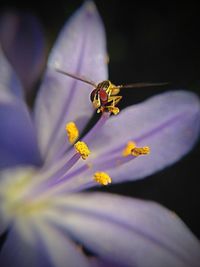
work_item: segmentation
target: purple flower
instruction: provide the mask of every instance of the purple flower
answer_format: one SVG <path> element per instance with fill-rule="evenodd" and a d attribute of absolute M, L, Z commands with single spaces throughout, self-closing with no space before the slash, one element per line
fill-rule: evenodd
<path fill-rule="evenodd" d="M 198 137 L 200 128 L 200 102 L 195 94 L 185 91 L 174 91 L 158 95 L 140 104 L 126 108 L 117 115 L 110 118 L 108 113 L 103 113 L 94 127 L 83 137 L 75 148 L 68 142 L 65 130 L 65 126 L 72 122 L 69 138 L 73 139 L 73 134 L 76 134 L 75 124 L 81 134 L 94 111 L 89 99 L 92 88 L 88 85 L 58 73 L 55 68 L 91 78 L 97 82 L 107 79 L 106 48 L 104 28 L 93 2 L 86 2 L 73 16 L 62 30 L 49 58 L 46 71 L 32 113 L 25 102 L 21 83 L 1 49 L 0 58 L 0 120 L 1 124 L 0 141 L 0 219 L 0 232 L 10 229 L 0 255 L 1 266 L 54 266 L 59 267 L 70 266 L 156 266 L 199 266 L 200 258 L 200 245 L 197 239 L 180 219 L 175 214 L 156 203 L 118 196 L 113 194 L 81 192 L 86 189 L 108 182 L 112 179 L 112 183 L 141 179 L 175 162 L 190 151 Z M 136 156 L 145 151 L 145 146 L 149 146 L 151 150 L 149 155 Z M 130 140 L 132 147 L 128 153 L 123 153 Z M 82 248 L 90 249 L 94 256 L 90 256 Z"/>
<path fill-rule="evenodd" d="M 42 28 L 39 22 L 35 17 L 31 15 L 26 13 L 17 14 L 13 12 L 7 12 L 1 15 L 0 22 L 0 39 L 2 47 L 8 59 L 13 66 L 16 72 L 19 77 L 24 89 L 29 90 L 34 86 L 43 68 L 45 59 L 45 43 L 43 35 Z"/>

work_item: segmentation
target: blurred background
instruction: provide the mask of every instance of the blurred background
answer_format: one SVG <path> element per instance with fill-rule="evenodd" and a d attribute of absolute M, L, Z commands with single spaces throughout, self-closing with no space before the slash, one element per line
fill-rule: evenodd
<path fill-rule="evenodd" d="M 95 2 L 105 25 L 107 37 L 107 43 L 110 61 L 109 66 L 110 80 L 116 84 L 124 84 L 136 82 L 170 82 L 167 86 L 152 88 L 128 89 L 122 92 L 123 98 L 120 104 L 120 108 L 137 103 L 153 95 L 169 90 L 173 90 L 186 89 L 197 93 L 200 97 L 200 40 L 199 35 L 200 29 L 199 10 L 195 4 L 191 1 L 189 3 L 178 5 L 169 2 L 149 3 L 138 1 L 101 1 L 95 1 Z M 164 170 L 141 181 L 132 182 L 112 186 L 108 188 L 103 188 L 102 191 L 108 191 L 139 198 L 153 200 L 158 202 L 177 213 L 193 232 L 196 236 L 200 238 L 200 218 L 199 214 L 200 206 L 200 142 L 198 142 L 192 152 L 177 163 Z M 25 2 L 6 0 L 8 1 L 1 1 L 1 12 L 10 9 L 27 11 L 38 17 L 43 26 L 48 46 L 48 50 L 50 50 L 54 42 L 59 31 L 72 13 L 82 4 L 81 0 L 72 1 L 62 0 L 44 2 L 38 1 L 25 1 Z"/>

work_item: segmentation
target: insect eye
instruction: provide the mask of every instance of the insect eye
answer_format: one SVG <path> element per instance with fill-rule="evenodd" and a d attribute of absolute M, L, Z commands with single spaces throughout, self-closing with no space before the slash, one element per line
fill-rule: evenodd
<path fill-rule="evenodd" d="M 92 103 L 95 97 L 97 92 L 95 88 L 91 93 L 90 95 L 90 99 Z"/>
<path fill-rule="evenodd" d="M 102 102 L 107 102 L 108 98 L 108 96 L 105 90 L 100 90 L 99 92 L 100 98 Z"/>

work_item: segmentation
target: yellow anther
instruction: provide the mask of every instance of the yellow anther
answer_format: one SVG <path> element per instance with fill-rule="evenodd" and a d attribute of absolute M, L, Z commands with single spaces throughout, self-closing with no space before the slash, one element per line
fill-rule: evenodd
<path fill-rule="evenodd" d="M 107 185 L 111 183 L 112 181 L 110 177 L 107 173 L 103 172 L 96 172 L 94 175 L 94 180 L 98 183 L 102 185 Z"/>
<path fill-rule="evenodd" d="M 122 153 L 123 156 L 125 157 L 132 154 L 132 150 L 136 147 L 136 144 L 134 142 L 130 141 L 129 141 L 126 146 Z"/>
<path fill-rule="evenodd" d="M 89 155 L 91 153 L 86 143 L 81 141 L 78 141 L 78 142 L 74 144 L 74 146 L 76 150 L 81 156 L 84 161 Z"/>
<path fill-rule="evenodd" d="M 129 141 L 126 146 L 124 150 L 122 151 L 122 155 L 125 157 L 131 155 L 135 156 L 136 157 L 142 155 L 146 155 L 150 153 L 150 148 L 148 146 L 142 147 L 136 147 L 136 144 L 134 142 L 130 141 Z"/>
<path fill-rule="evenodd" d="M 76 141 L 79 135 L 79 133 L 78 128 L 77 128 L 75 123 L 74 122 L 70 122 L 66 124 L 66 128 L 65 128 L 67 133 L 69 142 L 72 144 Z"/>
<path fill-rule="evenodd" d="M 142 155 L 146 155 L 150 153 L 150 148 L 147 146 L 143 147 L 140 148 L 136 147 L 133 149 L 131 154 L 136 157 Z"/>

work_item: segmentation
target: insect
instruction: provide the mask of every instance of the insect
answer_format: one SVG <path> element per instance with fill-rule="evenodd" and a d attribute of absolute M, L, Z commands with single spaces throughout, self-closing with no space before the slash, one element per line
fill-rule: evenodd
<path fill-rule="evenodd" d="M 91 85 L 94 88 L 90 95 L 90 98 L 94 108 L 97 109 L 97 113 L 108 111 L 116 115 L 117 114 L 119 113 L 119 108 L 117 107 L 116 106 L 122 98 L 123 97 L 117 94 L 119 94 L 121 89 L 124 88 L 136 88 L 154 86 L 159 86 L 167 84 L 168 83 L 136 83 L 124 85 L 116 85 L 112 84 L 110 80 L 105 80 L 97 84 L 94 82 L 82 76 L 80 76 L 67 72 L 63 71 L 59 69 L 56 69 L 56 71 L 65 75 Z"/>

